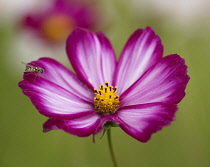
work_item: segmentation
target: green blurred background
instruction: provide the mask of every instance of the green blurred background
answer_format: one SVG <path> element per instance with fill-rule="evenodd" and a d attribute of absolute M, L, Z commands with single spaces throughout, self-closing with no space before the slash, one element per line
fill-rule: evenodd
<path fill-rule="evenodd" d="M 117 159 L 120 167 L 155 167 L 159 166 L 164 167 L 210 167 L 210 105 L 209 101 L 210 87 L 210 81 L 209 77 L 210 71 L 210 11 L 208 11 L 210 4 L 209 0 L 197 1 L 189 0 L 167 1 L 147 0 L 142 1 L 134 0 L 129 1 L 117 0 L 98 1 L 94 1 L 103 13 L 104 20 L 106 20 L 106 25 L 102 30 L 108 37 L 112 43 L 117 55 L 119 55 L 125 43 L 132 32 L 138 28 L 144 28 L 150 25 L 160 37 L 165 48 L 164 55 L 176 53 L 185 59 L 189 69 L 189 74 L 191 78 L 186 90 L 187 94 L 183 101 L 179 105 L 179 110 L 176 116 L 176 121 L 172 122 L 171 126 L 166 127 L 161 131 L 153 135 L 150 141 L 146 143 L 141 143 L 126 134 L 119 128 L 112 128 L 113 143 Z M 60 131 L 52 131 L 48 133 L 42 133 L 42 125 L 46 118 L 39 114 L 28 98 L 22 93 L 17 84 L 22 78 L 22 73 L 24 70 L 24 65 L 20 65 L 21 60 L 17 57 L 26 56 L 22 54 L 16 44 L 19 43 L 19 32 L 16 26 L 17 20 L 8 14 L 13 11 L 9 8 L 13 1 L 9 0 L 10 4 L 6 4 L 6 0 L 0 0 L 0 7 L 0 72 L 1 79 L 0 86 L 1 90 L 0 111 L 0 167 L 7 167 L 72 167 L 107 167 L 112 165 L 108 149 L 106 135 L 100 140 L 100 135 L 96 136 L 96 143 L 92 143 L 92 137 L 82 138 L 76 137 Z M 46 56 L 43 52 L 38 51 L 32 54 L 36 54 L 40 57 Z M 32 57 L 31 60 L 37 59 Z"/>

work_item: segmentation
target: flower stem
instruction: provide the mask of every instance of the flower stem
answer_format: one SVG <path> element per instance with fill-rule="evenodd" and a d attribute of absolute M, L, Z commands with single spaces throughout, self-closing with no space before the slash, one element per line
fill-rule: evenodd
<path fill-rule="evenodd" d="M 109 149 L 111 156 L 111 157 L 113 164 L 114 167 L 118 167 L 114 153 L 111 139 L 111 129 L 110 127 L 107 131 L 107 137 Z"/>

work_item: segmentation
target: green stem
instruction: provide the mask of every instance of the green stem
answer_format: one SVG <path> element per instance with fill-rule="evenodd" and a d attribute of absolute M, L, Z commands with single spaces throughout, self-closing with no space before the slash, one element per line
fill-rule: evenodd
<path fill-rule="evenodd" d="M 118 167 L 114 153 L 111 139 L 111 129 L 110 127 L 107 131 L 107 137 L 109 149 L 111 156 L 111 157 L 113 164 L 114 167 Z"/>

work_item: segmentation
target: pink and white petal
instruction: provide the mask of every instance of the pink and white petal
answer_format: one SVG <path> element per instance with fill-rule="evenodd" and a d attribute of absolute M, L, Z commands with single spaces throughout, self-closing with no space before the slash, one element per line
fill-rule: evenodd
<path fill-rule="evenodd" d="M 129 39 L 122 52 L 116 69 L 114 85 L 118 86 L 118 93 L 121 94 L 127 89 L 142 76 L 144 72 L 148 70 L 151 66 L 161 59 L 161 58 L 163 54 L 163 47 L 160 39 L 154 32 L 151 28 L 147 27 L 144 31 L 140 29 L 135 31 Z"/>
<path fill-rule="evenodd" d="M 53 59 L 49 58 L 41 58 L 38 60 L 30 63 L 28 64 L 36 67 L 40 67 L 44 69 L 44 71 L 40 76 L 64 88 L 72 93 L 77 96 L 87 101 L 92 102 L 92 101 L 94 94 L 91 92 L 89 90 L 86 86 L 86 85 L 81 82 L 77 77 L 75 74 L 74 74 L 68 69 L 57 61 Z"/>
<path fill-rule="evenodd" d="M 175 55 L 170 55 L 163 58 L 146 72 L 143 76 L 124 93 L 121 97 L 121 105 L 123 106 L 141 104 L 159 102 L 164 102 L 177 104 L 178 103 L 182 100 L 185 95 L 185 89 L 187 84 L 189 80 L 189 76 L 187 74 L 187 66 L 185 65 L 185 61 L 179 55 L 173 54 Z"/>
<path fill-rule="evenodd" d="M 46 116 L 51 118 L 62 119 L 71 119 L 94 113 L 93 104 L 89 103 L 86 101 L 76 96 L 70 92 L 63 88 L 41 77 L 38 80 L 37 78 L 34 82 L 34 78 L 29 75 L 24 76 L 28 79 L 26 79 L 20 82 L 19 81 L 19 86 L 22 90 L 25 95 L 29 97 L 34 105 L 40 113 Z"/>
<path fill-rule="evenodd" d="M 145 104 L 132 106 L 128 106 L 121 108 L 122 109 L 118 111 L 118 118 L 116 118 L 117 121 L 122 130 L 124 130 L 126 133 L 139 141 L 143 142 L 147 142 L 150 138 L 152 134 L 160 130 L 165 126 L 169 125 L 171 121 L 175 120 L 175 113 L 177 110 L 177 108 L 175 104 L 160 103 L 151 103 L 149 104 Z"/>
<path fill-rule="evenodd" d="M 79 79 L 80 79 L 85 83 L 91 88 L 98 88 L 99 85 L 104 83 L 105 81 L 112 82 L 110 79 L 111 79 L 113 74 L 113 70 L 107 71 L 108 68 L 112 68 L 114 69 L 116 67 L 111 67 L 111 65 L 114 65 L 116 60 L 113 56 L 114 55 L 113 50 L 109 42 L 105 37 L 106 36 L 98 35 L 81 28 L 78 28 L 72 32 L 67 41 L 67 43 L 66 48 L 69 59 L 71 62 L 73 67 L 77 74 Z"/>
<path fill-rule="evenodd" d="M 113 83 L 114 74 L 116 66 L 116 57 L 114 51 L 110 42 L 103 33 L 97 33 L 97 36 L 100 42 L 101 46 L 101 61 L 102 75 L 105 81 L 109 82 L 110 85 L 114 84 Z"/>
<path fill-rule="evenodd" d="M 74 119 L 70 120 L 60 120 L 50 119 L 46 122 L 45 122 L 43 126 L 44 132 L 47 132 L 51 130 L 61 129 L 68 133 L 81 137 L 86 137 L 92 134 L 95 134 L 97 128 L 100 122 L 100 119 L 97 114 L 93 114 L 89 115 Z"/>

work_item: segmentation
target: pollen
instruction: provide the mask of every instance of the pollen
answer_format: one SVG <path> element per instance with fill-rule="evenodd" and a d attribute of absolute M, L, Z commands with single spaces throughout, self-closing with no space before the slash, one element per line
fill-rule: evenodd
<path fill-rule="evenodd" d="M 94 95 L 95 93 L 94 102 L 94 107 L 97 112 L 101 114 L 106 114 L 115 113 L 117 108 L 118 108 L 120 103 L 119 99 L 119 95 L 116 94 L 117 87 L 114 87 L 110 85 L 108 85 L 108 82 L 105 82 L 105 85 L 99 85 L 99 89 L 94 89 Z"/>

